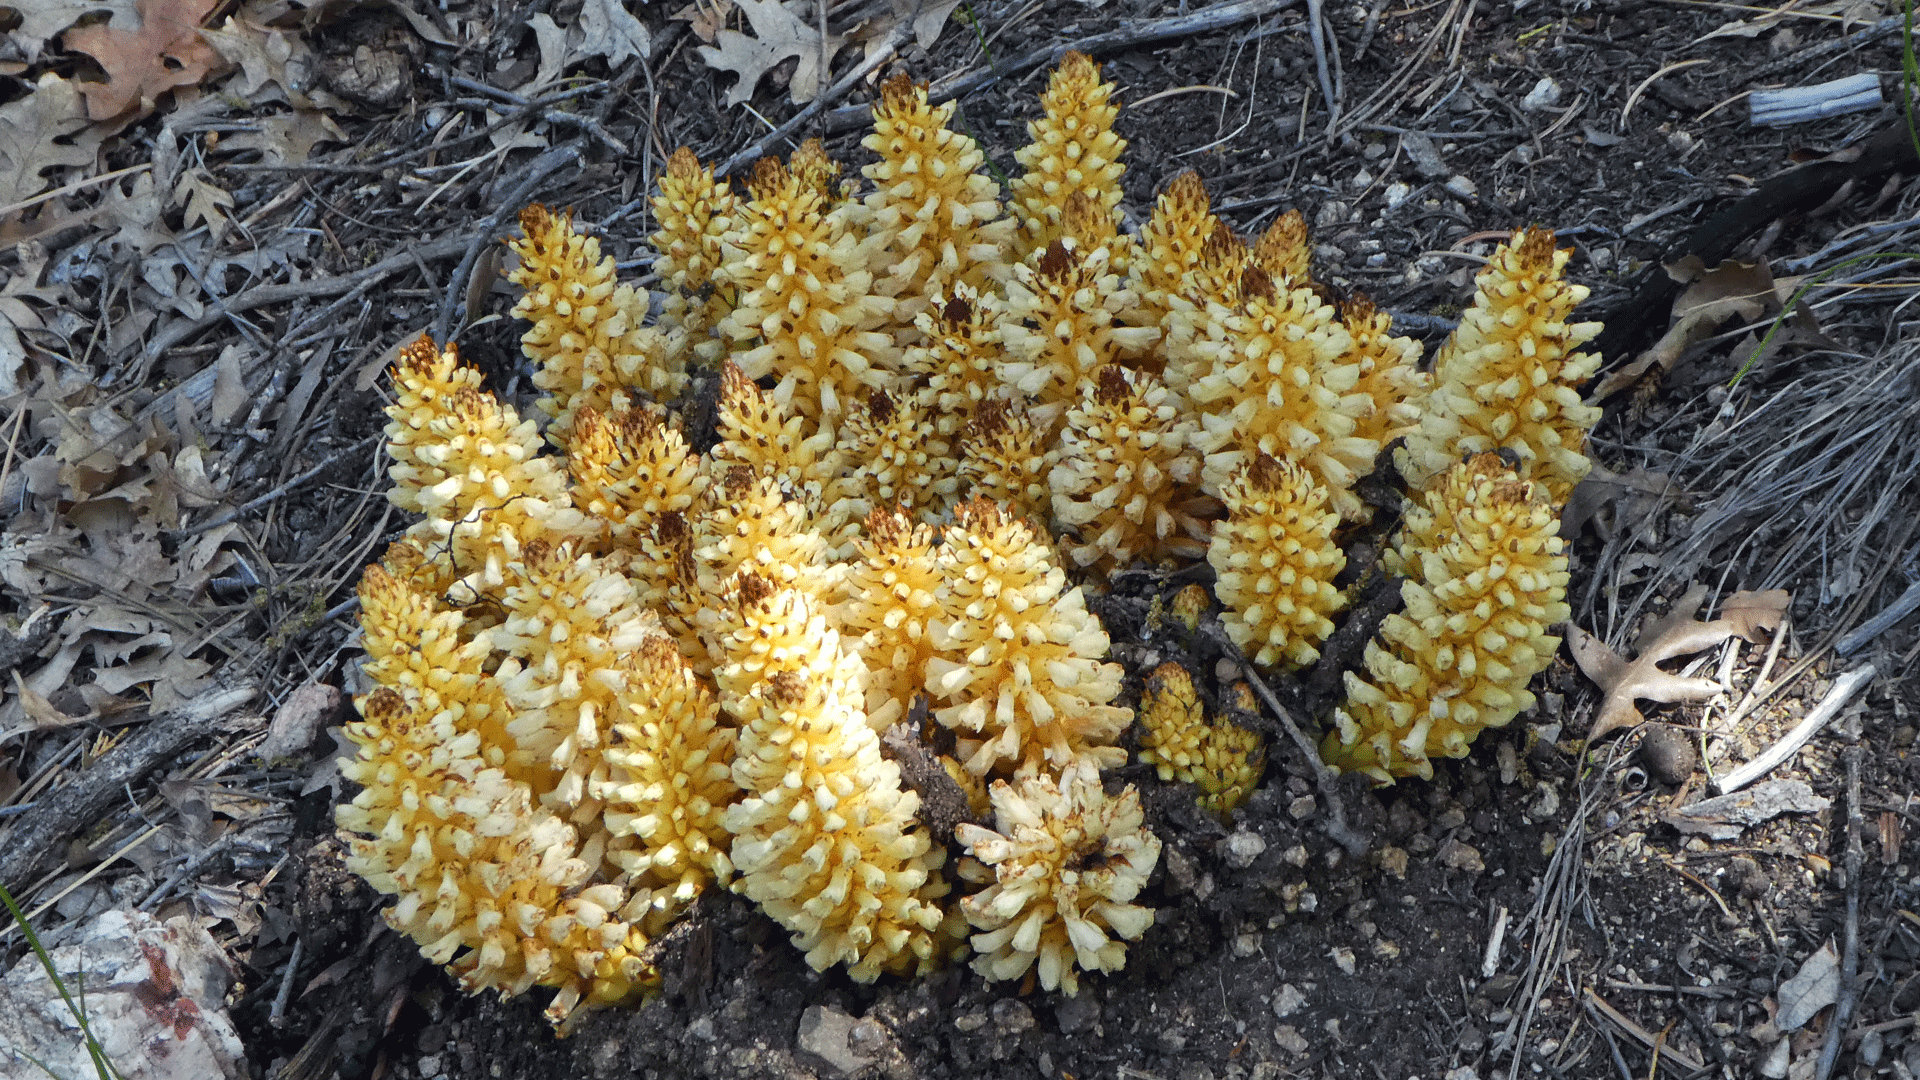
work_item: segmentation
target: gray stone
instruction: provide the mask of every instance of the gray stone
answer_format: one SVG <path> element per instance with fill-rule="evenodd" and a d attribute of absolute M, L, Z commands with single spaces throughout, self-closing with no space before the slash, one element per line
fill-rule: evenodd
<path fill-rule="evenodd" d="M 1056 1021 L 1063 1034 L 1076 1034 L 1093 1029 L 1099 1021 L 1101 1011 L 1099 1003 L 1090 996 L 1065 997 L 1055 1008 Z"/>
<path fill-rule="evenodd" d="M 1240 830 L 1223 840 L 1220 845 L 1221 854 L 1229 866 L 1236 870 L 1244 870 L 1250 867 L 1266 849 L 1266 843 L 1260 836 L 1250 831 Z"/>
<path fill-rule="evenodd" d="M 1035 1026 L 1035 1020 L 1029 1007 L 1018 999 L 1006 998 L 995 1002 L 990 1009 L 991 1018 L 997 1030 L 1004 1034 L 1017 1036 Z"/>
<path fill-rule="evenodd" d="M 858 1022 L 842 1010 L 828 1006 L 812 1006 L 805 1010 L 799 1024 L 796 1040 L 797 1053 L 827 1075 L 843 1075 L 850 1074 L 874 1062 L 879 1052 L 859 1053 L 852 1045 L 850 1038 Z M 862 1043 L 871 1042 L 866 1037 Z"/>

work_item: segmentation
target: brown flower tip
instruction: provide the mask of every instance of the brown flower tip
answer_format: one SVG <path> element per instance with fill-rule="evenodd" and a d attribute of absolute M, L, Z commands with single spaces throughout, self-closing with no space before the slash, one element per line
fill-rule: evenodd
<path fill-rule="evenodd" d="M 1307 228 L 1304 218 L 1298 210 L 1289 210 L 1273 222 L 1255 245 L 1252 252 L 1253 261 L 1274 278 L 1297 286 L 1308 284 L 1310 251 Z"/>
<path fill-rule="evenodd" d="M 1062 240 L 1054 240 L 1046 248 L 1036 267 L 1038 273 L 1041 277 L 1056 280 L 1063 280 L 1073 271 L 1075 260 L 1066 243 Z"/>
<path fill-rule="evenodd" d="M 1241 277 L 1240 286 L 1241 293 L 1248 298 L 1255 298 L 1272 301 L 1277 299 L 1278 294 L 1273 277 L 1265 270 L 1257 265 L 1249 265 L 1244 270 Z"/>
<path fill-rule="evenodd" d="M 963 326 L 972 318 L 973 306 L 963 297 L 956 295 L 945 303 L 941 310 L 943 320 L 947 323 L 949 328 L 957 329 Z"/>

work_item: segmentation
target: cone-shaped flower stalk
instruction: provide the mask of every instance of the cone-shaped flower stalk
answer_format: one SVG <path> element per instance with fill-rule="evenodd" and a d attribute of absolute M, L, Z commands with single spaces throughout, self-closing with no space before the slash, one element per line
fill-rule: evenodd
<path fill-rule="evenodd" d="M 687 380 L 683 362 L 670 356 L 667 341 L 659 331 L 643 325 L 649 304 L 645 291 L 616 283 L 614 258 L 601 256 L 598 239 L 577 234 L 569 212 L 557 217 L 536 203 L 520 213 L 523 237 L 508 244 L 521 261 L 508 277 L 525 291 L 512 314 L 533 324 L 522 337 L 522 351 L 538 366 L 532 381 L 546 393 L 540 407 L 554 418 L 546 436 L 564 450 L 578 409 L 587 405 L 603 410 L 624 402 L 627 391 L 638 390 L 663 401 L 678 395 Z"/>
<path fill-rule="evenodd" d="M 1058 447 L 1035 425 L 1022 408 L 1001 400 L 987 400 L 978 405 L 962 439 L 959 469 L 961 495 L 1000 504 L 1015 515 L 1044 523 L 1051 507 L 1050 475 L 1059 457 Z"/>
<path fill-rule="evenodd" d="M 913 377 L 924 376 L 934 409 L 933 418 L 939 435 L 955 438 L 980 404 L 1008 392 L 997 375 L 1003 356 L 994 323 L 974 291 L 959 285 L 950 298 L 936 296 L 932 309 L 914 316 L 920 342 L 904 350 L 902 374 Z"/>
<path fill-rule="evenodd" d="M 1272 223 L 1252 248 L 1252 262 L 1282 287 L 1300 287 L 1312 284 L 1309 269 L 1311 251 L 1306 223 L 1300 212 L 1296 209 L 1285 212 Z"/>
<path fill-rule="evenodd" d="M 579 412 L 568 450 L 568 467 L 573 479 L 574 505 L 593 518 L 610 524 L 614 544 L 628 551 L 638 548 L 638 539 L 663 512 L 685 512 L 695 505 L 709 480 L 677 427 L 653 409 L 637 405 L 605 415 L 589 408 Z"/>
<path fill-rule="evenodd" d="M 1200 789 L 1199 805 L 1216 814 L 1225 814 L 1249 798 L 1264 767 L 1263 739 L 1256 733 L 1220 717 L 1210 724 L 1189 673 L 1179 663 L 1170 661 L 1156 668 L 1147 680 L 1139 712 L 1141 724 L 1140 759 L 1156 766 L 1159 778 L 1192 784 Z"/>
<path fill-rule="evenodd" d="M 1423 352 L 1418 340 L 1391 334 L 1392 316 L 1380 310 L 1365 295 L 1355 294 L 1341 306 L 1341 316 L 1353 342 L 1347 358 L 1358 366 L 1359 374 L 1353 392 L 1362 396 L 1371 410 L 1356 422 L 1355 436 L 1383 445 L 1415 430 L 1420 422 L 1420 403 L 1432 381 L 1430 375 L 1417 368 Z"/>
<path fill-rule="evenodd" d="M 1112 131 L 1119 107 L 1112 99 L 1114 85 L 1101 80 L 1099 68 L 1086 54 L 1069 51 L 1050 77 L 1048 89 L 1042 97 L 1043 117 L 1028 124 L 1030 144 L 1015 153 L 1016 161 L 1027 171 L 1010 182 L 1011 209 L 1021 222 L 1015 261 L 1024 261 L 1030 253 L 1043 252 L 1066 233 L 1065 216 L 1069 199 L 1076 194 L 1090 195 L 1107 214 L 1115 216 L 1121 196 L 1119 181 L 1126 167 L 1118 160 L 1127 143 Z"/>
<path fill-rule="evenodd" d="M 874 294 L 869 249 L 853 225 L 856 203 L 830 212 L 821 189 L 805 171 L 797 172 L 764 158 L 754 167 L 747 200 L 737 216 L 741 226 L 728 234 L 727 244 L 740 252 L 721 268 L 721 284 L 740 290 L 736 308 L 722 324 L 723 332 L 737 344 L 734 358 L 752 379 L 775 375 L 774 401 L 808 419 L 835 419 L 852 407 L 862 387 L 886 387 L 898 358 L 890 335 L 878 331 L 891 315 L 891 301 Z"/>
<path fill-rule="evenodd" d="M 656 635 L 642 644 L 629 679 L 629 692 L 617 698 L 607 759 L 611 766 L 609 782 L 603 790 L 607 828 L 614 838 L 608 860 L 651 890 L 649 922 L 657 925 L 681 910 L 712 882 L 732 877 L 727 850 L 732 840 L 721 823 L 725 808 L 741 795 L 732 775 L 736 729 L 718 724 L 719 707 L 710 689 L 694 673 L 672 641 Z M 647 927 L 657 933 L 662 925 Z"/>
<path fill-rule="evenodd" d="M 1116 367 L 1101 368 L 1069 413 L 1062 435 L 1062 458 L 1050 475 L 1054 520 L 1078 533 L 1078 542 L 1065 544 L 1067 553 L 1078 566 L 1124 567 L 1142 558 L 1182 557 L 1192 560 L 1205 554 L 1210 526 L 1194 514 L 1212 501 L 1198 493 L 1198 459 L 1185 453 L 1185 430 L 1177 424 L 1174 398 L 1155 377 Z"/>
<path fill-rule="evenodd" d="M 1399 557 L 1410 575 L 1402 587 L 1405 611 L 1388 617 L 1364 656 L 1368 678 L 1347 674 L 1348 700 L 1322 745 L 1322 757 L 1340 769 L 1363 772 L 1385 784 L 1400 776 L 1431 777 L 1433 757 L 1463 757 L 1480 729 L 1503 726 L 1534 701 L 1527 682 L 1549 665 L 1560 641 L 1548 629 L 1569 617 L 1564 598 L 1568 575 L 1556 513 L 1539 486 L 1522 480 L 1497 454 L 1478 454 L 1451 469 L 1410 514 Z M 1435 529 L 1433 518 L 1450 518 L 1452 530 Z M 1438 544 L 1415 550 L 1410 541 Z"/>
<path fill-rule="evenodd" d="M 942 573 L 935 554 L 937 535 L 928 525 L 915 525 L 905 513 L 876 508 L 866 519 L 864 536 L 854 542 L 858 558 L 850 564 L 844 585 L 845 599 L 835 612 L 847 645 L 864 661 L 869 673 L 865 708 L 872 723 L 882 729 L 901 719 L 924 683 L 927 660 L 934 654 L 929 625 L 940 613 L 938 594 Z"/>
<path fill-rule="evenodd" d="M 1065 575 L 1027 521 L 1010 516 L 995 504 L 976 499 L 959 505 L 940 556 L 944 580 L 938 594 L 941 612 L 930 628 L 936 655 L 927 661 L 926 688 L 932 698 L 934 719 L 957 732 L 962 763 L 977 776 L 1015 771 L 1056 773 L 1083 758 L 1103 768 L 1123 763 L 1126 753 L 1112 744 L 1133 718 L 1130 710 L 1110 704 L 1120 691 L 1121 667 L 1100 662 L 1109 650 L 1109 637 L 1085 606 L 1080 587 L 1067 588 Z"/>
<path fill-rule="evenodd" d="M 1041 988 L 1078 995 L 1080 971 L 1114 972 L 1125 966 L 1125 941 L 1139 939 L 1153 923 L 1153 910 L 1133 903 L 1157 863 L 1162 842 L 1146 828 L 1136 791 L 1130 785 L 1118 797 L 1105 794 L 1095 767 L 1083 762 L 1057 779 L 1044 775 L 992 782 L 995 830 L 965 823 L 956 828 L 956 838 L 994 874 L 988 888 L 960 901 L 968 921 L 981 931 L 970 938 L 978 955 L 973 969 L 991 980 L 1015 980 L 1036 967 Z"/>
<path fill-rule="evenodd" d="M 720 287 L 715 277 L 725 257 L 723 238 L 735 225 L 740 201 L 728 183 L 714 178 L 712 168 L 702 165 L 691 150 L 683 146 L 670 157 L 651 206 L 661 227 L 650 239 L 659 256 L 653 265 L 665 292 L 659 323 L 661 329 L 679 332 L 671 344 L 688 349 L 697 360 L 710 364 L 724 354 L 725 343 L 713 333 L 731 309 L 732 290 Z"/>
<path fill-rule="evenodd" d="M 914 396 L 897 397 L 876 389 L 867 395 L 863 406 L 840 428 L 840 451 L 844 460 L 852 465 L 846 503 L 834 517 L 847 521 L 835 531 L 849 540 L 872 510 L 897 506 L 924 516 L 940 512 L 952 503 L 959 484 L 958 462 L 951 453 L 949 441 L 939 436 L 927 411 Z M 837 546 L 850 555 L 844 541 Z"/>
<path fill-rule="evenodd" d="M 956 283 L 976 288 L 1005 277 L 1016 221 L 1002 214 L 997 183 L 980 171 L 986 157 L 972 138 L 949 130 L 948 124 L 958 103 L 929 106 L 926 83 L 916 83 L 902 73 L 885 82 L 873 110 L 873 131 L 861 143 L 880 159 L 861 170 L 877 189 L 864 200 L 876 232 L 885 238 L 879 259 L 885 279 L 878 289 L 897 298 L 896 322 L 908 322 L 927 308 L 930 296 L 951 296 Z"/>
<path fill-rule="evenodd" d="M 1201 417 L 1207 454 L 1202 478 L 1209 491 L 1219 491 L 1233 471 L 1259 453 L 1298 461 L 1327 489 L 1332 507 L 1343 517 L 1360 517 L 1364 506 L 1351 489 L 1356 480 L 1370 472 L 1380 444 L 1357 435 L 1358 420 L 1371 410 L 1371 402 L 1354 394 L 1360 367 L 1346 358 L 1353 342 L 1334 310 L 1309 288 L 1280 290 L 1256 267 L 1243 275 L 1243 309 L 1232 314 L 1215 310 L 1207 337 L 1195 347 L 1209 362 L 1210 371 L 1191 386 L 1189 396 L 1208 411 Z"/>
<path fill-rule="evenodd" d="M 1345 606 L 1345 598 L 1331 583 L 1345 564 L 1345 554 L 1330 538 L 1338 518 L 1326 508 L 1326 491 L 1300 466 L 1261 455 L 1235 473 L 1221 493 L 1229 516 L 1215 525 L 1208 558 L 1216 572 L 1216 593 L 1225 610 L 1221 619 L 1231 639 L 1258 665 L 1305 666 L 1318 658 L 1318 646 L 1334 629 L 1328 616 Z"/>
<path fill-rule="evenodd" d="M 1136 298 L 1111 268 L 1109 249 L 1102 247 L 1084 252 L 1071 241 L 1055 241 L 1035 263 L 1018 265 L 995 312 L 1002 343 L 1010 359 L 1001 377 L 1014 391 L 1033 400 L 1033 416 L 1045 426 L 1052 427 L 1101 366 L 1133 360 L 1146 353 L 1159 338 L 1159 329 L 1121 325 L 1116 318 L 1136 305 Z"/>
<path fill-rule="evenodd" d="M 1435 360 L 1432 391 L 1423 403 L 1422 422 L 1397 460 L 1408 481 L 1417 489 L 1429 486 L 1465 454 L 1508 449 L 1520 457 L 1522 478 L 1541 482 L 1550 501 L 1561 505 L 1592 466 L 1583 453 L 1587 432 L 1599 418 L 1600 409 L 1583 404 L 1576 389 L 1599 368 L 1599 355 L 1573 351 L 1600 332 L 1601 323 L 1569 323 L 1574 308 L 1588 296 L 1588 289 L 1561 280 L 1571 250 L 1556 249 L 1551 231 L 1527 228 L 1499 248 L 1477 277 L 1475 300 Z"/>

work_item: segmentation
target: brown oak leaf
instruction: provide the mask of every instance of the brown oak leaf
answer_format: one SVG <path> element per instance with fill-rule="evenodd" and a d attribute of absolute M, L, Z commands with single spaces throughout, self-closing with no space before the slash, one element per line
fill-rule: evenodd
<path fill-rule="evenodd" d="M 202 24 L 219 0 L 138 0 L 139 29 L 126 29 L 113 22 L 89 24 L 67 31 L 61 38 L 66 48 L 92 56 L 107 76 L 106 82 L 83 82 L 78 85 L 87 100 L 89 115 L 97 121 L 116 117 L 177 87 L 195 85 L 225 64 L 222 57 L 199 33 Z"/>
<path fill-rule="evenodd" d="M 1677 600 L 1668 614 L 1652 623 L 1633 644 L 1634 660 L 1628 661 L 1596 637 L 1569 623 L 1567 630 L 1568 644 L 1580 669 L 1602 689 L 1604 696 L 1587 737 L 1591 743 L 1614 731 L 1638 726 L 1644 719 L 1635 702 L 1641 699 L 1668 703 L 1706 701 L 1722 691 L 1722 685 L 1711 679 L 1683 677 L 1660 669 L 1659 663 L 1701 652 L 1737 635 L 1752 642 L 1760 631 L 1776 631 L 1789 601 L 1784 589 L 1760 593 L 1736 592 L 1725 602 L 1722 618 L 1707 623 L 1692 618 L 1706 596 L 1707 586 L 1696 584 Z"/>

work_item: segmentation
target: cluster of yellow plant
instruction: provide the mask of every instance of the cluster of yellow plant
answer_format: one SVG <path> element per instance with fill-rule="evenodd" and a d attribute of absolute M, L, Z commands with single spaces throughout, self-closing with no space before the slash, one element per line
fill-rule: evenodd
<path fill-rule="evenodd" d="M 844 963 L 856 979 L 922 970 L 974 951 L 982 975 L 1077 990 L 1076 970 L 1114 971 L 1152 916 L 1133 902 L 1160 853 L 1132 789 L 1109 795 L 1098 773 L 1125 761 L 1121 671 L 1081 589 L 1137 562 L 1210 561 L 1227 631 L 1258 665 L 1312 663 L 1344 602 L 1336 530 L 1371 514 L 1352 489 L 1389 439 L 1408 436 L 1401 467 L 1424 495 L 1398 546 L 1409 611 L 1387 625 L 1324 748 L 1329 761 L 1383 778 L 1423 771 L 1482 727 L 1511 719 L 1551 645 L 1565 573 L 1549 507 L 1586 468 L 1578 453 L 1591 417 L 1569 390 L 1592 366 L 1572 350 L 1594 330 L 1564 321 L 1583 291 L 1562 284 L 1550 233 L 1525 232 L 1497 255 L 1433 382 L 1416 368 L 1420 350 L 1362 299 L 1335 304 L 1309 279 L 1306 229 L 1293 213 L 1248 245 L 1217 219 L 1192 173 L 1174 180 L 1137 237 L 1120 231 L 1117 107 L 1092 61 L 1073 53 L 1053 75 L 1006 203 L 973 144 L 907 79 L 888 81 L 876 106 L 864 198 L 817 145 L 756 165 L 743 196 L 681 149 L 660 181 L 657 315 L 568 218 L 530 207 L 513 246 L 545 432 L 481 389 L 479 375 L 425 339 L 402 350 L 388 414 L 394 504 L 423 516 L 360 585 L 370 680 L 349 777 L 365 786 L 338 819 L 355 837 L 350 865 L 398 901 L 388 918 L 472 990 L 556 987 L 551 1016 L 643 995 L 656 981 L 646 943 L 710 884 L 730 885 L 785 926 L 816 969 Z M 1192 681 L 1176 666 L 1151 680 L 1142 754 L 1225 812 L 1259 782 L 1260 740 L 1225 722 L 1207 725 Z M 879 741 L 919 697 L 956 748 L 944 764 L 993 824 L 960 826 L 955 873 Z M 696 454 L 675 408 L 702 372 L 717 375 L 714 446 Z"/>

